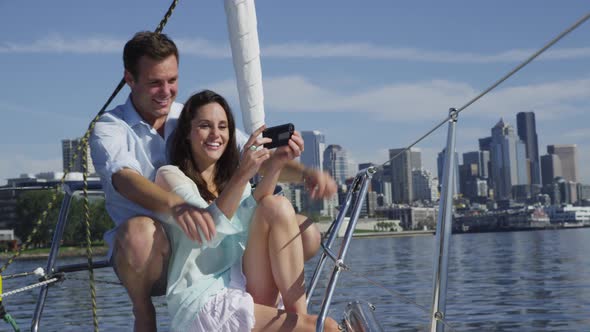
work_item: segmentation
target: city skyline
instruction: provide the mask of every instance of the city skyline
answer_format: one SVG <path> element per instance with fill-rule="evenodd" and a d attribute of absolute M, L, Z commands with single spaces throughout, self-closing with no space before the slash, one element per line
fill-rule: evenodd
<path fill-rule="evenodd" d="M 473 3 L 453 0 L 449 2 L 403 3 L 376 0 L 369 5 L 350 1 L 340 2 L 338 6 L 302 0 L 295 5 L 257 1 L 257 9 L 267 121 L 269 125 L 292 122 L 299 131 L 321 130 L 326 136 L 326 143 L 344 146 L 358 163 L 373 162 L 380 165 L 387 160 L 389 148 L 405 147 L 445 117 L 449 107 L 460 107 L 588 11 L 587 2 L 575 0 L 564 3 L 552 1 Z M 61 169 L 60 139 L 79 137 L 122 76 L 121 50 L 124 43 L 135 31 L 154 28 L 168 5 L 131 1 L 124 4 L 109 0 L 93 4 L 71 3 L 67 4 L 41 3 L 32 7 L 16 2 L 3 2 L 0 7 L 9 14 L 0 24 L 10 34 L 0 37 L 0 69 L 4 79 L 0 86 L 0 110 L 8 118 L 0 124 L 4 139 L 0 146 L 0 185 L 19 174 Z M 514 113 L 535 111 L 540 154 L 547 145 L 576 144 L 578 149 L 579 182 L 590 183 L 590 132 L 587 125 L 590 121 L 590 24 L 585 23 L 541 57 L 460 115 L 457 132 L 457 152 L 477 151 L 477 139 L 488 135 L 490 124 L 504 115 L 515 126 Z M 241 125 L 223 5 L 217 2 L 206 3 L 180 2 L 164 31 L 178 42 L 181 54 L 179 102 L 183 102 L 193 92 L 207 87 L 227 96 Z M 418 146 L 422 150 L 424 167 L 435 173 L 437 156 L 444 144 L 447 130 L 441 129 Z M 126 87 L 111 106 L 123 102 L 128 93 Z M 449 17 L 462 17 L 450 22 Z"/>

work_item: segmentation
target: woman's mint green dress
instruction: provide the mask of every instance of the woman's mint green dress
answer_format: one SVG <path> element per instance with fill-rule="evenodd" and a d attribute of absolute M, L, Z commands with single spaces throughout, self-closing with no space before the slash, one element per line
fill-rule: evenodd
<path fill-rule="evenodd" d="M 171 174 L 175 179 L 180 179 L 184 181 L 177 181 L 173 188 L 174 192 L 179 195 L 188 203 L 197 207 L 206 208 L 212 215 L 216 228 L 216 236 L 212 239 L 201 244 L 189 239 L 170 216 L 163 216 L 172 251 L 169 263 L 167 292 L 166 296 L 168 307 L 171 317 L 171 326 L 173 331 L 182 331 L 193 320 L 195 316 L 210 298 L 229 286 L 232 266 L 241 261 L 247 241 L 249 227 L 256 204 L 251 192 L 251 188 L 248 184 L 243 192 L 239 206 L 233 217 L 229 219 L 220 211 L 215 202 L 209 205 L 200 195 L 196 185 L 175 166 L 164 166 L 157 171 L 168 178 Z"/>

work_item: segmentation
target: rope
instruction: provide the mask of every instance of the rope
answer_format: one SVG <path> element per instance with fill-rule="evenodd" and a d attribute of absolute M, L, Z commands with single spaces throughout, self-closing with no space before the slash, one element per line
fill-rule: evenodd
<path fill-rule="evenodd" d="M 50 284 L 59 281 L 63 279 L 63 277 L 55 277 L 50 279 L 17 289 L 12 291 L 0 294 L 0 297 L 4 298 L 5 297 L 14 295 L 18 293 L 22 292 L 38 287 Z"/>
<path fill-rule="evenodd" d="M 90 218 L 87 186 L 88 188 L 87 178 L 88 174 L 87 153 L 82 153 L 83 163 L 83 178 L 84 182 L 83 189 L 86 236 L 86 249 L 88 265 L 90 290 L 91 296 L 94 332 L 98 332 L 99 330 L 96 297 L 96 293 L 92 260 L 92 248 Z M 123 77 L 107 101 L 89 125 L 87 130 L 77 151 L 87 151 L 88 145 L 88 140 L 98 120 L 102 116 L 109 105 L 126 83 Z M 177 4 L 179 0 L 174 0 L 171 4 L 167 11 L 155 30 L 156 33 L 161 33 Z"/>
<path fill-rule="evenodd" d="M 96 291 L 94 283 L 94 275 L 92 265 L 92 254 L 91 241 L 89 204 L 88 199 L 88 185 L 87 181 L 88 173 L 87 161 L 88 141 L 91 134 L 97 122 L 104 113 L 110 104 L 125 85 L 125 80 L 121 79 L 111 95 L 97 114 L 90 123 L 77 148 L 70 162 L 70 169 L 73 169 L 72 161 L 77 160 L 79 154 L 82 153 L 83 175 L 84 184 L 83 186 L 84 208 L 86 231 L 87 256 L 92 303 L 93 321 L 95 332 L 99 332 L 96 299 Z M 41 224 L 45 222 L 49 212 L 53 207 L 57 199 L 59 188 L 64 185 L 69 170 L 65 170 L 64 174 L 60 181 L 60 185 L 55 187 L 52 197 L 46 209 L 34 224 L 33 229 L 25 241 L 17 251 L 0 269 L 0 274 L 5 271 L 24 250 L 30 246 L 33 237 L 38 231 Z M 155 30 L 156 33 L 161 33 L 168 21 L 177 5 L 178 0 L 174 0 Z M 51 279 L 41 283 L 4 294 L 0 296 L 7 296 L 52 282 Z"/>
<path fill-rule="evenodd" d="M 94 282 L 96 283 L 100 283 L 114 285 L 120 286 L 123 284 L 119 282 L 108 281 L 108 280 L 95 279 Z M 80 278 L 69 276 L 66 278 L 69 280 L 87 281 L 85 280 L 88 280 L 84 278 Z"/>
<path fill-rule="evenodd" d="M 521 63 L 478 95 L 469 101 L 464 105 L 453 112 L 429 131 L 385 162 L 377 167 L 377 169 L 382 169 L 387 164 L 391 162 L 400 155 L 413 147 L 438 129 L 448 121 L 451 120 L 461 112 L 466 109 L 477 101 L 500 85 L 502 83 L 515 74 L 555 44 L 590 18 L 590 13 L 587 13 L 579 19 L 573 24 L 547 43 Z"/>
<path fill-rule="evenodd" d="M 5 280 L 20 277 L 24 277 L 29 276 L 34 274 L 40 277 L 44 276 L 45 274 L 43 268 L 39 267 L 33 271 L 29 272 L 25 272 L 13 274 L 5 276 L 0 276 L 0 279 L 4 279 Z"/>
<path fill-rule="evenodd" d="M 86 237 L 86 250 L 88 266 L 90 288 L 92 308 L 94 331 L 99 331 L 97 308 L 96 293 L 94 278 L 94 272 L 92 260 L 92 244 L 91 237 L 90 214 L 88 195 L 88 184 L 87 180 L 88 170 L 88 166 L 87 153 L 83 153 L 82 157 L 83 159 L 82 166 L 83 164 L 83 195 L 84 203 L 83 201 Z"/>

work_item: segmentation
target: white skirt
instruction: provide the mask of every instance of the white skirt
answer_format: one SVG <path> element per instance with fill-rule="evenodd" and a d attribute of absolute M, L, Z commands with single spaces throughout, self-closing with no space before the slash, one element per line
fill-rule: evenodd
<path fill-rule="evenodd" d="M 242 272 L 241 261 L 232 266 L 231 271 L 230 286 L 211 298 L 203 307 L 190 325 L 187 331 L 194 332 L 209 331 L 232 332 L 250 332 L 253 328 L 255 323 L 254 312 L 254 302 L 252 296 L 245 291 L 246 279 Z"/>

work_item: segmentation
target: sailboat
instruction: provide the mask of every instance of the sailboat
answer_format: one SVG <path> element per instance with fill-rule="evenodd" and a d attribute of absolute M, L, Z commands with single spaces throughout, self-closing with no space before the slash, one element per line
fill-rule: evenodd
<path fill-rule="evenodd" d="M 243 114 L 244 128 L 250 133 L 264 122 L 264 104 L 259 49 L 256 28 L 256 13 L 253 1 L 225 0 L 230 39 L 236 74 L 241 109 Z M 381 165 L 361 170 L 356 176 L 344 204 L 325 237 L 323 245 L 324 250 L 311 280 L 307 295 L 310 300 L 326 264 L 331 262 L 333 266 L 319 314 L 321 318 L 318 322 L 317 331 L 323 331 L 323 322 L 329 311 L 332 297 L 336 289 L 340 274 L 348 269 L 346 258 L 354 230 L 367 192 L 368 183 Z M 443 194 L 440 204 L 436 235 L 436 245 L 431 314 L 431 331 L 441 331 L 446 324 L 445 313 L 448 257 L 452 215 L 452 185 L 456 167 L 452 153 L 447 153 L 444 165 Z M 94 262 L 89 259 L 89 264 L 58 266 L 56 260 L 71 198 L 79 191 L 91 191 L 100 189 L 80 183 L 67 186 L 65 199 L 60 211 L 60 220 L 54 234 L 51 251 L 43 277 L 45 283 L 38 286 L 40 291 L 31 327 L 32 332 L 40 330 L 40 323 L 47 295 L 52 283 L 59 281 L 69 272 L 84 270 L 90 267 L 90 270 L 110 266 L 106 261 Z M 344 315 L 345 326 L 351 331 L 378 331 L 382 330 L 372 312 L 371 306 L 352 298 Z M 536 53 L 512 72 L 495 83 L 478 96 L 461 107 L 451 109 L 448 116 L 435 127 L 435 130 L 447 123 L 448 131 L 446 147 L 447 151 L 455 151 L 455 132 L 459 114 L 476 101 L 535 58 L 540 53 Z M 338 251 L 334 249 L 336 237 L 346 215 L 350 215 L 350 220 Z M 572 27 L 574 28 L 588 19 L 590 15 L 586 15 Z M 433 131 L 431 131 L 407 147 L 408 150 Z M 111 96 L 99 114 L 104 111 L 115 96 Z M 557 39 L 549 43 L 545 49 L 556 43 Z M 171 8 L 175 6 L 176 0 Z"/>

